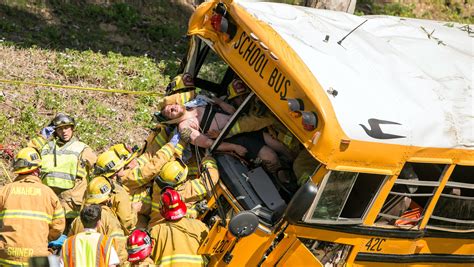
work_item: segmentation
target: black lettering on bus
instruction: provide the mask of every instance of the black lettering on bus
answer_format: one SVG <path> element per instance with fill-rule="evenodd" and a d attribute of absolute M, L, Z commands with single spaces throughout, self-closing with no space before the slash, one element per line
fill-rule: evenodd
<path fill-rule="evenodd" d="M 252 42 L 251 41 L 249 45 L 244 53 L 243 58 L 248 62 L 249 57 L 252 52 L 256 47 L 256 44 Z"/>
<path fill-rule="evenodd" d="M 244 53 L 243 48 L 243 47 L 246 42 L 250 42 L 250 39 L 249 37 L 246 37 L 243 41 L 241 45 L 240 44 L 239 53 L 241 55 Z M 252 43 L 248 44 L 250 45 Z"/>
<path fill-rule="evenodd" d="M 270 87 L 273 87 L 274 92 L 279 94 L 282 99 L 286 97 L 288 91 L 290 86 L 291 86 L 291 81 L 287 79 L 285 75 L 284 75 L 275 67 L 273 71 L 271 73 L 267 83 Z"/>
<path fill-rule="evenodd" d="M 380 246 L 382 243 L 386 241 L 386 239 L 382 238 L 381 238 L 379 242 L 377 244 L 376 250 L 378 251 L 382 251 L 382 248 Z"/>
<path fill-rule="evenodd" d="M 225 245 L 226 245 L 230 242 L 227 240 L 220 240 L 212 249 L 214 254 L 219 254 L 224 252 L 225 250 Z"/>
<path fill-rule="evenodd" d="M 246 33 L 244 30 L 241 34 L 239 39 L 238 42 L 237 41 L 234 45 L 234 49 L 240 48 L 238 47 L 241 45 L 242 39 L 245 35 L 246 37 Z"/>
<path fill-rule="evenodd" d="M 381 246 L 384 241 L 385 243 L 386 239 L 384 238 L 371 238 L 366 244 L 365 246 L 367 251 L 381 251 L 383 250 Z"/>
<path fill-rule="evenodd" d="M 273 87 L 274 83 L 275 85 L 275 80 L 277 73 L 278 75 L 278 71 L 275 67 L 274 69 L 270 75 L 270 76 L 267 83 L 270 87 Z"/>
<path fill-rule="evenodd" d="M 260 54 L 261 50 L 262 49 L 259 48 L 255 49 L 250 57 L 249 62 L 248 60 L 249 66 L 252 66 L 253 65 Z"/>
<path fill-rule="evenodd" d="M 254 71 L 257 73 L 261 74 L 261 68 L 263 63 L 265 59 L 265 54 L 262 53 L 258 58 L 255 63 L 254 67 Z M 261 78 L 263 78 L 262 76 Z"/>
<path fill-rule="evenodd" d="M 264 62 L 262 67 L 260 68 L 259 69 L 259 74 L 260 78 L 264 79 L 263 74 L 262 74 L 268 62 L 268 59 L 266 58 L 264 54 L 260 55 L 264 57 Z"/>
<path fill-rule="evenodd" d="M 291 81 L 287 79 L 284 84 L 284 88 L 283 89 L 280 93 L 280 97 L 282 98 L 286 98 L 286 95 L 288 90 L 291 85 Z"/>
<path fill-rule="evenodd" d="M 283 74 L 279 72 L 274 85 L 274 92 L 276 93 L 280 92 L 281 88 L 282 85 L 285 79 L 285 77 Z"/>

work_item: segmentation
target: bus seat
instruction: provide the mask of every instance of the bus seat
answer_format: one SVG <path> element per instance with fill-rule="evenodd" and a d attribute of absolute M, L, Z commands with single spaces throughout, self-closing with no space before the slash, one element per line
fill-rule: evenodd
<path fill-rule="evenodd" d="M 270 224 L 274 224 L 282 215 L 286 206 L 284 201 L 279 194 L 271 179 L 265 171 L 261 167 L 250 170 L 234 157 L 227 154 L 219 154 L 215 156 L 218 166 L 221 180 L 243 208 L 247 210 L 252 210 L 264 222 Z"/>

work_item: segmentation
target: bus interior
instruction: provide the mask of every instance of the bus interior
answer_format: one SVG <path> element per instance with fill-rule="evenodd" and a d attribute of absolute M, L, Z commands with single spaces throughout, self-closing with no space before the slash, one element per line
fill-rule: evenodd
<path fill-rule="evenodd" d="M 310 208 L 302 219 L 305 223 L 316 224 L 335 224 L 364 225 L 409 230 L 417 230 L 436 192 L 451 166 L 446 164 L 407 162 L 400 171 L 400 175 L 392 176 L 370 173 L 335 171 L 328 170 L 321 162 L 312 157 L 311 175 L 312 181 L 317 184 L 319 191 Z M 292 196 L 298 188 L 292 161 L 286 163 L 291 171 L 291 185 L 283 185 L 274 177 L 263 169 L 260 164 L 245 161 L 232 155 L 215 153 L 214 149 L 224 139 L 225 129 L 216 140 L 210 151 L 215 154 L 219 167 L 222 186 L 232 197 L 228 196 L 227 202 L 238 206 L 240 210 L 253 210 L 264 223 L 271 227 L 279 220 Z M 473 217 L 474 183 L 474 166 L 453 166 L 452 174 L 437 202 L 426 228 L 436 230 L 459 231 L 472 231 L 474 227 Z M 194 35 L 187 57 L 182 62 L 180 72 L 190 72 L 195 78 L 195 86 L 211 93 L 218 97 L 225 97 L 227 93 L 227 85 L 237 76 L 234 70 L 218 57 L 207 43 Z M 374 220 L 367 220 L 366 216 L 380 192 L 394 178 L 393 186 Z M 258 97 L 251 93 L 228 122 L 225 128 L 228 131 L 242 114 L 248 112 L 244 106 L 256 101 L 264 105 L 262 101 L 257 101 Z M 299 143 L 296 153 L 301 153 L 306 149 Z M 452 204 L 460 209 L 448 209 L 442 208 Z M 258 91 L 248 83 L 247 87 Z M 265 107 L 266 112 L 272 112 L 269 108 Z M 298 140 L 293 134 L 291 138 Z M 279 122 L 284 125 L 284 119 Z"/>

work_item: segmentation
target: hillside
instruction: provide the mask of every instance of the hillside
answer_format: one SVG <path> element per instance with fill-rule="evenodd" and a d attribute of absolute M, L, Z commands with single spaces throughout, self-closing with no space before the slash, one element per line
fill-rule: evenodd
<path fill-rule="evenodd" d="M 137 6 L 120 3 L 111 5 L 79 4 L 62 4 L 52 1 L 48 4 L 14 4 L 0 4 L 0 80 L 20 80 L 88 87 L 96 87 L 128 90 L 161 92 L 175 71 L 186 48 L 186 40 L 185 35 L 188 17 L 192 13 L 189 6 L 163 0 L 147 6 Z M 16 150 L 24 146 L 29 138 L 33 136 L 58 112 L 65 112 L 74 116 L 78 122 L 77 130 L 80 138 L 96 150 L 101 151 L 110 145 L 119 142 L 133 144 L 141 142 L 148 134 L 152 112 L 156 104 L 157 96 L 136 96 L 120 94 L 6 84 L 0 84 L 0 145 Z M 10 158 L 0 150 L 4 165 L 9 165 Z M 4 179 L 4 173 L 0 172 L 0 180 Z"/>
<path fill-rule="evenodd" d="M 188 18 L 193 8 L 184 1 L 153 1 L 130 1 L 108 5 L 97 4 L 93 1 L 46 1 L 36 4 L 25 1 L 8 1 L 0 3 L 0 80 L 18 80 L 86 87 L 95 87 L 161 93 L 175 72 L 186 49 L 187 40 L 185 35 Z M 33 136 L 59 111 L 73 115 L 78 121 L 77 131 L 80 139 L 99 152 L 118 141 L 130 144 L 140 144 L 150 131 L 152 113 L 156 108 L 158 95 L 137 96 L 107 92 L 96 92 L 0 83 L 0 144 L 15 151 L 22 147 Z M 429 1 L 422 1 L 420 5 L 392 3 L 378 4 L 368 0 L 359 1 L 356 14 L 385 14 L 440 19 L 455 20 L 465 23 L 473 23 L 471 0 L 463 4 Z M 0 150 L 0 160 L 8 169 L 11 160 L 7 154 Z M 4 172 L 0 171 L 0 182 L 6 178 Z"/>

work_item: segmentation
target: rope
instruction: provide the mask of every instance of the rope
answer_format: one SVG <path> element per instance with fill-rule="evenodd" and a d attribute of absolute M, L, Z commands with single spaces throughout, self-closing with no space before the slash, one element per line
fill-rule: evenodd
<path fill-rule="evenodd" d="M 163 94 L 159 92 L 147 91 L 133 91 L 114 89 L 98 88 L 88 87 L 84 87 L 68 85 L 62 85 L 42 83 L 24 81 L 0 79 L 0 83 L 9 84 L 24 85 L 28 85 L 48 87 L 68 89 L 72 89 L 88 91 L 96 91 L 114 93 L 130 94 L 137 95 L 161 95 Z"/>
<path fill-rule="evenodd" d="M 12 180 L 7 171 L 3 163 L 0 161 L 0 164 L 4 172 L 10 183 L 12 182 Z"/>

